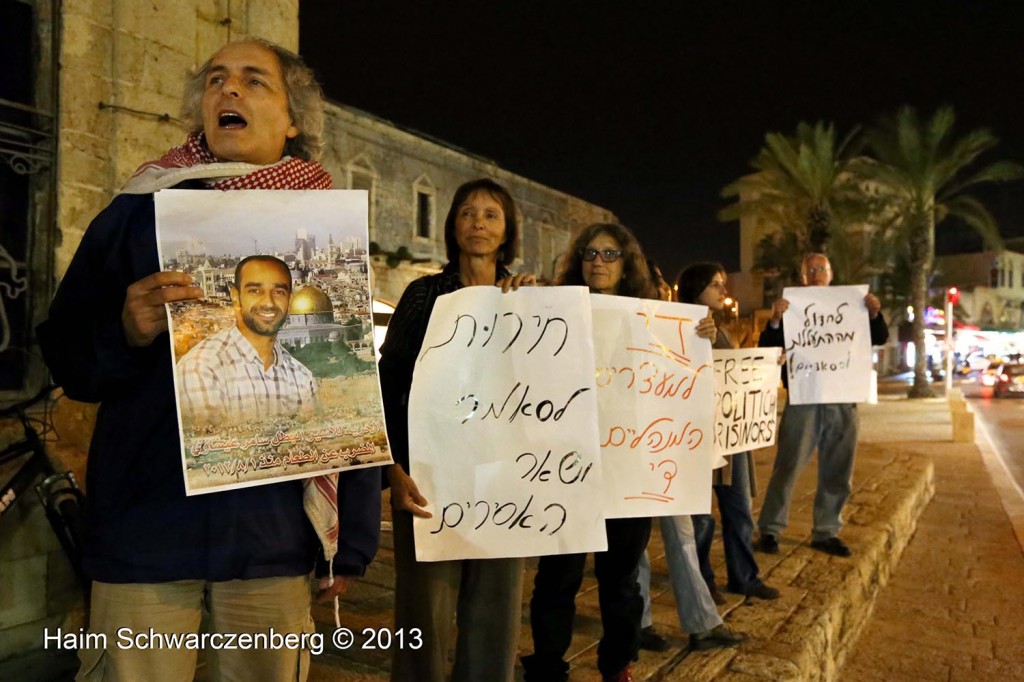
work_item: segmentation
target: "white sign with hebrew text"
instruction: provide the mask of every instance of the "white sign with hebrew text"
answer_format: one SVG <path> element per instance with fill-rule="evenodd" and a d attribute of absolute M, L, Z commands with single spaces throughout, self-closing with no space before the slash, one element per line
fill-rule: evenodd
<path fill-rule="evenodd" d="M 704 306 L 594 294 L 591 298 L 595 339 L 596 368 L 603 475 L 606 483 L 605 510 L 610 518 L 710 513 L 710 504 L 714 414 L 714 381 L 710 340 L 697 337 L 695 327 L 708 313 Z"/>
<path fill-rule="evenodd" d="M 868 291 L 867 285 L 849 286 L 799 287 L 784 289 L 783 296 L 790 302 L 783 319 L 789 398 L 790 404 L 855 403 L 867 402 L 870 391 L 872 363 L 869 320 L 864 299 Z"/>
<path fill-rule="evenodd" d="M 504 294 L 497 287 L 468 287 L 437 299 L 415 368 L 409 403 L 410 471 L 434 518 L 414 518 L 416 556 L 419 561 L 530 556 L 597 551 L 607 549 L 601 464 L 598 439 L 592 327 L 586 287 L 524 288 Z"/>

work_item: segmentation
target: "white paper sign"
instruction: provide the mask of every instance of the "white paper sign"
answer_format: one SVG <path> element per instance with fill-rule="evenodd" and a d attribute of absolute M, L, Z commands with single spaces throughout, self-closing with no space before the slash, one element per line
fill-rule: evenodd
<path fill-rule="evenodd" d="M 713 349 L 714 364 L 716 419 L 714 436 L 715 454 L 726 455 L 766 447 L 775 443 L 777 428 L 777 395 L 781 369 L 777 361 L 782 349 L 776 348 Z"/>
<path fill-rule="evenodd" d="M 592 295 L 602 466 L 606 487 L 606 515 L 611 518 L 709 513 L 714 419 L 714 382 L 710 341 L 696 337 L 695 327 L 707 313 L 707 307 L 613 296 Z"/>
<path fill-rule="evenodd" d="M 805 287 L 785 288 L 782 295 L 791 303 L 783 317 L 788 379 L 789 401 L 793 404 L 852 403 L 864 402 L 868 399 L 872 365 L 869 321 L 864 300 L 868 290 L 866 285 L 848 286 Z"/>
<path fill-rule="evenodd" d="M 505 294 L 495 287 L 469 287 L 437 299 L 415 369 L 409 403 L 411 472 L 434 518 L 414 520 L 416 554 L 419 561 L 530 556 L 605 550 L 607 546 L 602 499 L 603 486 L 598 439 L 592 325 L 585 287 L 525 288 Z"/>

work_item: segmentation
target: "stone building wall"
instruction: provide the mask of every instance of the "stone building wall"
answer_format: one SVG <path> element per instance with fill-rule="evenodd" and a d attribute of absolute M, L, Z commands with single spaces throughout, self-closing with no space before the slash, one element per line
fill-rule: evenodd
<path fill-rule="evenodd" d="M 67 267 L 91 219 L 110 202 L 114 192 L 140 163 L 156 157 L 183 139 L 177 119 L 184 76 L 225 42 L 257 34 L 295 50 L 298 42 L 298 0 L 157 0 L 148 3 L 131 0 L 63 0 L 57 27 L 60 33 L 56 195 L 54 275 L 58 280 Z M 5 514 L 0 529 L 0 661 L 43 646 L 43 629 L 61 627 L 75 631 L 84 625 L 83 601 L 72 571 L 34 493 L 30 491 Z M 56 421 L 62 444 L 47 447 L 52 458 L 81 476 L 95 408 L 63 399 L 57 403 Z M 37 1 L 41 32 L 53 31 L 46 1 Z M 0 447 L 19 433 L 8 424 L 0 424 Z"/>
<path fill-rule="evenodd" d="M 409 281 L 446 263 L 443 225 L 454 191 L 463 182 L 485 176 L 495 179 L 509 190 L 518 205 L 521 240 L 520 256 L 512 268 L 546 277 L 553 275 L 554 260 L 564 252 L 575 233 L 589 223 L 616 221 L 614 213 L 501 168 L 495 162 L 397 127 L 375 116 L 341 104 L 331 103 L 328 108 L 327 137 L 329 141 L 323 162 L 334 177 L 336 188 L 356 188 L 369 190 L 370 240 L 376 242 L 384 251 L 393 252 L 404 246 L 415 258 L 427 261 L 418 265 L 404 262 L 397 268 L 388 268 L 385 259 L 374 259 L 375 296 L 394 305 Z M 431 196 L 430 238 L 420 237 L 417 231 L 417 193 Z"/>
<path fill-rule="evenodd" d="M 90 220 L 109 202 L 114 192 L 140 163 L 158 156 L 183 139 L 178 117 L 184 76 L 226 42 L 256 34 L 295 50 L 298 43 L 298 0 L 181 0 L 142 3 L 131 0 L 63 0 L 59 122 L 58 217 L 59 240 L 55 268 L 58 276 L 65 271 Z"/>
<path fill-rule="evenodd" d="M 59 28 L 61 33 L 57 138 L 56 225 L 53 277 L 62 277 L 90 221 L 109 203 L 115 192 L 141 162 L 156 158 L 184 138 L 178 118 L 184 76 L 226 42 L 258 35 L 294 50 L 298 47 L 299 0 L 63 0 Z M 376 258 L 374 280 L 380 297 L 394 304 L 409 280 L 436 270 L 444 259 L 443 222 L 454 188 L 466 180 L 487 175 L 509 187 L 522 213 L 524 247 L 516 268 L 549 276 L 553 259 L 565 249 L 572 234 L 587 222 L 615 220 L 608 211 L 499 168 L 495 163 L 397 128 L 373 116 L 334 104 L 329 111 L 329 147 L 325 161 L 339 188 L 353 187 L 353 179 L 372 180 L 372 239 L 391 252 L 405 245 L 421 262 L 402 261 L 395 269 Z M 14 506 L 0 527 L 0 661 L 43 646 L 42 630 L 59 626 L 76 631 L 84 624 L 82 604 L 71 569 L 32 494 Z M 82 475 L 95 407 L 60 399 L 54 417 L 62 444 L 48 448 L 61 465 Z M 433 193 L 433 231 L 429 239 L 414 238 L 416 190 Z M 0 423 L 0 447 L 6 441 L 7 426 Z"/>

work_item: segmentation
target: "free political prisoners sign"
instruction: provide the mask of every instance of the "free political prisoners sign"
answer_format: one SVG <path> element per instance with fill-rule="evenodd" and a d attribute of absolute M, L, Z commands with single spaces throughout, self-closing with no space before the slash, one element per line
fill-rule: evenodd
<path fill-rule="evenodd" d="M 782 295 L 790 304 L 783 316 L 784 340 L 787 363 L 789 402 L 793 404 L 852 403 L 867 402 L 870 393 L 872 364 L 869 321 L 864 299 L 869 289 L 866 285 L 848 286 L 805 287 L 785 288 Z"/>
<path fill-rule="evenodd" d="M 295 191 L 275 190 L 161 190 L 154 198 L 160 268 L 187 272 L 204 291 L 203 299 L 167 305 L 186 494 L 194 495 L 310 477 L 345 470 L 391 463 L 372 343 L 373 335 L 367 253 L 367 192 L 340 190 Z M 255 255 L 277 258 L 288 270 L 267 261 L 245 266 L 243 284 L 235 283 L 235 267 L 243 258 Z M 272 362 L 268 368 L 251 341 L 273 337 Z"/>
<path fill-rule="evenodd" d="M 710 513 L 710 503 L 714 415 L 714 381 L 710 341 L 697 337 L 695 327 L 708 312 L 704 306 L 594 294 L 591 298 L 595 339 L 596 368 L 603 475 L 606 485 L 604 502 L 608 518 Z"/>
<path fill-rule="evenodd" d="M 409 401 L 410 472 L 434 517 L 414 519 L 416 557 L 421 561 L 532 556 L 605 550 L 607 543 L 601 499 L 603 491 L 595 393 L 593 339 L 587 289 L 582 287 L 526 288 L 504 294 L 497 287 L 470 287 L 437 298 L 416 364 Z"/>
<path fill-rule="evenodd" d="M 780 377 L 779 348 L 743 348 L 739 349 L 713 349 L 716 411 L 714 439 L 716 455 L 726 455 L 774 445 L 777 429 L 777 396 Z"/>

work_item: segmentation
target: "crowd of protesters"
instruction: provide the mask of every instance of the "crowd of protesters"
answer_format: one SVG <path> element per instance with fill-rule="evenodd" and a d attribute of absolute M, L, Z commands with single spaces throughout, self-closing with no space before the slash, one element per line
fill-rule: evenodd
<path fill-rule="evenodd" d="M 413 368 L 437 296 L 470 286 L 496 286 L 508 291 L 537 284 L 534 275 L 510 272 L 520 236 L 513 199 L 505 188 L 486 178 L 463 184 L 455 193 L 444 227 L 448 263 L 441 272 L 412 282 L 399 302 L 381 350 L 380 379 L 394 465 L 330 475 L 317 482 L 291 481 L 194 497 L 183 494 L 174 392 L 165 305 L 202 296 L 187 274 L 158 271 L 152 194 L 160 189 L 328 189 L 332 179 L 318 162 L 324 131 L 323 94 L 299 56 L 263 40 L 227 44 L 195 72 L 186 85 L 184 103 L 189 138 L 160 159 L 143 165 L 88 229 L 40 330 L 40 341 L 54 377 L 71 398 L 101 403 L 89 456 L 86 567 L 94 581 L 88 631 L 112 635 L 122 627 L 196 633 L 203 619 L 214 632 L 312 632 L 308 575 L 316 570 L 320 600 L 334 600 L 374 557 L 379 542 L 381 487 L 391 487 L 396 578 L 395 627 L 421 629 L 423 647 L 394 649 L 392 680 L 441 681 L 448 673 L 451 625 L 458 625 L 452 680 L 512 680 L 520 643 L 523 559 L 417 562 L 412 517 L 430 517 L 426 501 L 409 472 L 408 400 Z M 786 522 L 792 483 L 817 446 L 822 459 L 812 547 L 844 557 L 851 551 L 837 536 L 850 481 L 857 426 L 855 406 L 786 406 L 780 431 L 779 451 L 760 517 L 757 549 L 774 553 Z M 608 519 L 608 549 L 594 556 L 603 634 L 598 649 L 598 666 L 604 680 L 631 680 L 630 666 L 642 648 L 664 649 L 668 643 L 650 624 L 648 543 L 651 518 Z M 715 607 L 723 602 L 708 558 L 715 525 L 711 515 L 659 517 L 681 626 L 695 649 L 740 645 L 745 636 L 726 627 Z M 598 224 L 583 228 L 561 261 L 555 285 L 581 285 L 598 294 L 670 300 L 674 295 L 657 266 L 646 259 L 637 238 L 621 224 Z M 541 556 L 530 602 L 531 653 L 521 658 L 526 680 L 566 680 L 577 593 L 583 578 L 585 554 Z M 762 581 L 755 557 L 751 497 L 755 490 L 751 453 L 740 453 L 714 475 L 727 567 L 725 589 L 754 599 L 775 599 L 779 592 Z M 80 680 L 190 680 L 197 662 L 195 649 L 82 649 Z M 209 671 L 212 679 L 305 680 L 309 665 L 308 649 L 217 651 Z M 677 300 L 723 310 L 727 275 L 716 263 L 687 266 L 676 281 Z M 812 253 L 804 263 L 805 284 L 828 285 L 832 279 L 827 256 Z M 781 344 L 785 299 L 775 304 L 762 343 Z M 872 341 L 879 344 L 887 334 L 877 298 L 867 295 Z M 733 347 L 730 338 L 708 317 L 696 329 L 717 348 Z"/>

